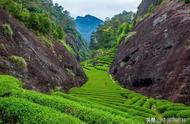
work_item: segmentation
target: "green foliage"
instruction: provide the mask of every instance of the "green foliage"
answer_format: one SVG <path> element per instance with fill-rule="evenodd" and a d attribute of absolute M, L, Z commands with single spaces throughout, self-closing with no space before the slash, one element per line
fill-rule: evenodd
<path fill-rule="evenodd" d="M 108 71 L 108 69 L 111 65 L 115 56 L 116 52 L 116 48 L 111 48 L 109 49 L 100 49 L 93 51 L 92 58 L 88 60 L 81 63 L 81 64 L 84 68 L 88 68 L 88 66 L 90 66 L 94 67 L 99 70 Z"/>
<path fill-rule="evenodd" d="M 190 3 L 190 0 L 185 0 L 186 5 L 187 4 Z"/>
<path fill-rule="evenodd" d="M 50 124 L 54 123 L 59 124 L 82 124 L 81 120 L 80 122 L 79 120 L 67 115 L 60 112 L 58 112 L 50 108 L 42 106 L 39 105 L 28 101 L 28 100 L 23 99 L 14 97 L 10 97 L 8 98 L 4 98 L 0 99 L 0 110 L 2 110 L 3 116 L 3 122 L 8 123 L 23 123 L 42 124 Z"/>
<path fill-rule="evenodd" d="M 178 117 L 186 118 L 190 118 L 190 110 L 186 110 L 188 109 L 178 112 L 180 111 L 176 112 L 178 111 L 175 111 Z"/>
<path fill-rule="evenodd" d="M 59 26 L 57 27 L 56 28 L 53 33 L 54 37 L 59 39 L 63 39 L 64 37 L 63 33 L 64 35 L 63 29 Z"/>
<path fill-rule="evenodd" d="M 13 63 L 17 65 L 19 67 L 23 69 L 26 69 L 27 68 L 27 64 L 24 58 L 22 57 L 17 56 L 13 55 L 9 57 L 9 60 Z"/>
<path fill-rule="evenodd" d="M 4 44 L 2 43 L 0 43 L 0 50 L 6 50 L 6 48 Z"/>
<path fill-rule="evenodd" d="M 4 24 L 2 25 L 4 33 L 7 35 L 11 37 L 13 36 L 13 31 L 10 25 L 11 24 Z"/>
<path fill-rule="evenodd" d="M 11 76 L 5 75 L 0 75 L 0 97 L 7 96 L 11 95 L 12 92 L 18 90 L 20 90 L 22 83 L 20 81 L 15 78 Z"/>
<path fill-rule="evenodd" d="M 27 26 L 35 31 L 41 32 L 41 33 L 50 35 L 54 36 L 55 35 L 51 35 L 56 32 L 58 35 L 59 36 L 54 38 L 63 38 L 60 33 L 62 33 L 61 31 L 56 28 L 54 28 L 54 24 L 56 27 L 60 27 L 52 20 L 48 14 L 48 13 L 42 11 L 38 12 L 34 11 L 30 11 L 30 9 L 26 8 L 27 7 L 23 4 L 19 2 L 11 0 L 3 0 L 5 1 L 1 1 L 0 4 L 2 7 L 8 11 L 17 18 L 21 21 Z"/>
<path fill-rule="evenodd" d="M 123 39 L 124 41 L 124 39 L 127 35 L 128 32 L 132 29 L 132 25 L 128 23 L 123 23 L 119 28 L 117 40 L 117 43 L 120 44 Z"/>
<path fill-rule="evenodd" d="M 128 12 L 124 11 L 123 13 L 116 15 L 112 18 L 111 19 L 107 18 L 103 25 L 100 25 L 97 29 L 97 31 L 93 33 L 91 38 L 90 49 L 92 49 L 92 56 L 90 60 L 91 61 L 83 62 L 89 65 L 93 66 L 97 69 L 107 71 L 109 66 L 111 65 L 115 55 L 117 46 L 121 43 L 120 42 L 124 40 L 130 30 L 132 30 L 132 22 L 134 17 L 134 13 L 132 12 Z"/>
<path fill-rule="evenodd" d="M 151 4 L 148 9 L 148 13 L 153 13 L 155 9 L 155 6 L 152 4 Z"/>
<path fill-rule="evenodd" d="M 63 44 L 63 45 L 68 51 L 74 55 L 75 55 L 75 53 L 73 49 L 74 48 L 70 48 L 72 47 L 68 45 L 64 40 L 60 40 L 60 43 Z"/>
<path fill-rule="evenodd" d="M 155 5 L 159 5 L 164 1 L 162 0 L 157 0 L 157 4 Z"/>
<path fill-rule="evenodd" d="M 96 32 L 93 33 L 91 39 L 90 48 L 94 50 L 105 48 L 111 48 L 115 47 L 124 39 L 126 35 L 132 28 L 132 22 L 134 17 L 134 13 L 130 12 L 128 12 L 124 11 L 123 13 L 116 15 L 111 19 L 108 18 L 103 25 L 102 25 L 98 27 Z"/>

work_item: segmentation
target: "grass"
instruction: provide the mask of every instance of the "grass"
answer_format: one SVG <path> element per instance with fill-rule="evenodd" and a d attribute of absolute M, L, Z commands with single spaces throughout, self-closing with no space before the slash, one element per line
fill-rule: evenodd
<path fill-rule="evenodd" d="M 123 88 L 114 81 L 109 74 L 104 70 L 96 68 L 98 67 L 89 66 L 91 62 L 88 62 L 88 64 L 84 65 L 86 73 L 89 79 L 88 82 L 79 88 L 75 88 L 71 89 L 69 93 L 54 92 L 50 95 L 28 90 L 22 88 L 22 82 L 15 78 L 7 75 L 0 75 L 0 120 L 4 123 L 29 123 L 48 124 L 53 123 L 60 124 L 58 123 L 70 124 L 79 123 L 98 124 L 146 124 L 147 118 L 155 118 L 161 122 L 166 118 L 176 117 L 177 118 L 181 118 L 185 120 L 184 123 L 188 124 L 190 120 L 190 107 L 186 106 L 182 104 L 173 103 L 169 101 L 150 98 L 146 97 L 142 95 L 129 90 Z M 106 58 L 101 60 L 107 60 Z"/>

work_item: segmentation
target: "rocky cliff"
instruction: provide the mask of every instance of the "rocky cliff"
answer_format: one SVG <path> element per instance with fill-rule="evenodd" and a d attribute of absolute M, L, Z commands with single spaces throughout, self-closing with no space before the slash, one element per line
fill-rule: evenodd
<path fill-rule="evenodd" d="M 66 91 L 75 86 L 80 86 L 86 81 L 86 77 L 82 69 L 73 55 L 68 52 L 61 44 L 55 41 L 53 47 L 50 48 L 42 44 L 42 42 L 30 31 L 21 23 L 15 19 L 13 17 L 3 10 L 0 10 L 0 74 L 8 74 L 13 75 L 19 78 L 26 82 L 24 87 L 29 89 L 38 90 L 43 92 L 47 92 L 53 89 L 58 90 L 64 90 Z"/>
<path fill-rule="evenodd" d="M 141 4 L 138 6 L 138 10 L 136 16 L 137 17 L 141 16 L 147 13 L 149 8 L 151 5 L 156 5 L 160 3 L 158 2 L 162 0 L 142 0 Z"/>
<path fill-rule="evenodd" d="M 151 97 L 168 99 L 177 102 L 181 102 L 186 104 L 190 104 L 190 51 L 190 5 L 186 4 L 182 1 L 174 0 L 164 0 L 161 5 L 156 6 L 154 12 L 149 14 L 149 16 L 140 22 L 135 26 L 133 35 L 125 39 L 119 46 L 117 55 L 111 68 L 111 72 L 116 79 L 126 88 L 132 89 Z"/>

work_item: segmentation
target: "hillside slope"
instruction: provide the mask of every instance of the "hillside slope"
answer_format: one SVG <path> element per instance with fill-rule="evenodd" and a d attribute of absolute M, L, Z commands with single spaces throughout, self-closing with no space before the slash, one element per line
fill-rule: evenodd
<path fill-rule="evenodd" d="M 159 98 L 163 98 L 178 102 L 181 102 L 186 104 L 190 104 L 190 90 L 189 75 L 190 71 L 189 56 L 190 34 L 189 36 L 190 22 L 190 17 L 189 13 L 190 5 L 185 3 L 184 1 L 172 0 L 173 1 L 165 0 L 159 6 L 154 6 L 143 16 L 137 18 L 140 18 L 133 31 L 137 33 L 131 37 L 126 38 L 119 46 L 117 56 L 111 68 L 111 72 L 113 75 L 124 87 L 129 88 L 142 93 L 148 96 Z"/>
<path fill-rule="evenodd" d="M 63 38 L 64 39 L 66 44 L 70 47 L 78 61 L 81 61 L 87 58 L 88 58 L 89 52 L 88 48 L 85 42 L 79 33 L 76 29 L 75 23 L 73 18 L 70 16 L 68 11 L 64 9 L 65 8 L 59 5 L 60 4 L 55 3 L 54 4 L 52 0 L 29 0 L 31 1 L 25 0 L 13 0 L 16 1 L 18 3 L 22 4 L 22 7 L 24 7 L 32 13 L 34 13 L 34 17 L 32 18 L 36 18 L 35 15 L 37 13 L 47 13 L 51 20 L 55 22 L 55 24 L 59 25 L 63 30 L 64 35 Z M 6 1 L 8 0 L 4 0 Z M 47 26 L 48 28 L 48 25 Z"/>
<path fill-rule="evenodd" d="M 150 122 L 154 122 L 158 124 L 169 123 L 173 124 L 176 123 L 185 124 L 189 124 L 190 120 L 190 107 L 186 106 L 182 104 L 175 104 L 165 100 L 158 100 L 146 97 L 137 93 L 121 88 L 117 83 L 113 81 L 110 75 L 105 71 L 99 70 L 92 67 L 86 66 L 87 70 L 85 70 L 89 79 L 87 83 L 80 88 L 74 88 L 67 94 L 59 92 L 54 92 L 50 95 L 39 93 L 34 91 L 26 90 L 21 87 L 22 83 L 13 77 L 5 75 L 0 75 L 0 122 L 5 123 L 21 123 L 44 124 L 50 124 L 54 123 L 59 124 L 81 124 L 79 123 L 94 124 L 146 124 Z M 176 117 L 175 119 L 171 120 L 172 117 Z"/>
<path fill-rule="evenodd" d="M 86 77 L 82 69 L 73 55 L 67 51 L 65 47 L 57 41 L 55 39 L 53 46 L 50 48 L 43 44 L 44 43 L 22 24 L 8 13 L 1 9 L 0 10 L 0 68 L 0 73 L 14 75 L 20 78 L 25 82 L 25 87 L 30 89 L 37 90 L 45 92 L 52 90 L 50 89 L 68 90 L 74 86 L 79 86 L 85 82 Z"/>

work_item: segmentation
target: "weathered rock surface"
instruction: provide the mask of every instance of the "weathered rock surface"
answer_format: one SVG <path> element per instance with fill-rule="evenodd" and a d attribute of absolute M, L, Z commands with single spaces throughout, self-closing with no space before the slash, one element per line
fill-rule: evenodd
<path fill-rule="evenodd" d="M 138 11 L 136 15 L 137 16 L 141 16 L 148 12 L 148 10 L 151 5 L 155 5 L 158 4 L 159 0 L 142 0 L 141 4 L 138 6 Z"/>
<path fill-rule="evenodd" d="M 155 12 L 150 16 L 141 22 L 135 27 L 136 35 L 127 40 L 122 42 L 119 46 L 117 56 L 112 66 L 110 71 L 113 75 L 124 87 L 135 90 L 148 96 L 159 98 L 163 98 L 171 100 L 177 102 L 181 102 L 190 105 L 190 5 L 183 2 L 178 2 L 177 0 L 167 1 L 161 5 L 157 7 Z"/>
<path fill-rule="evenodd" d="M 0 10 L 0 49 L 0 74 L 8 74 L 16 76 L 26 82 L 25 87 L 30 89 L 37 90 L 44 92 L 47 92 L 53 89 L 65 90 L 66 91 L 75 86 L 80 86 L 86 81 L 86 77 L 82 69 L 73 55 L 72 55 L 61 45 L 55 41 L 53 48 L 49 48 L 41 43 L 37 37 L 31 32 L 22 24 L 18 21 L 12 17 L 6 12 L 2 10 Z M 26 61 L 27 67 L 25 68 L 18 67 L 18 65 L 11 61 L 9 57 L 13 55 L 21 57 Z M 7 36 L 3 28 L 3 24 L 9 24 L 13 31 L 13 36 Z"/>

